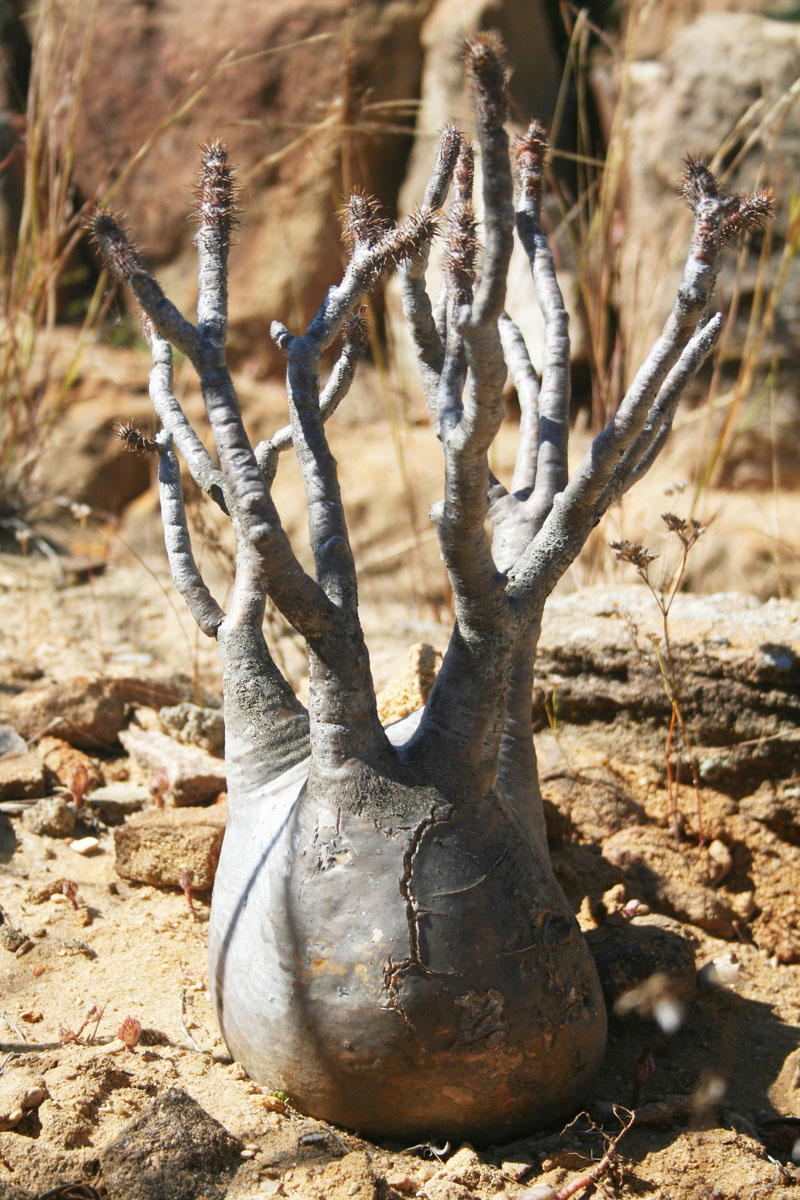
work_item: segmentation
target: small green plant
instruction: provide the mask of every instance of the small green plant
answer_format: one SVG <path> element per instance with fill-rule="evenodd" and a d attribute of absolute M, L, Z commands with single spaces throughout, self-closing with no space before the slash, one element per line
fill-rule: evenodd
<path fill-rule="evenodd" d="M 623 541 L 610 543 L 618 561 L 632 564 L 653 597 L 661 617 L 661 635 L 650 635 L 652 652 L 670 707 L 670 719 L 665 746 L 665 758 L 671 819 L 676 848 L 681 840 L 677 806 L 676 781 L 672 766 L 672 743 L 677 728 L 691 770 L 696 797 L 699 844 L 701 849 L 705 842 L 702 814 L 701 791 L 696 762 L 682 706 L 683 689 L 692 658 L 682 659 L 675 646 L 670 627 L 670 612 L 685 575 L 689 553 L 707 528 L 694 518 L 684 519 L 672 513 L 664 513 L 662 519 L 667 528 L 678 540 L 680 547 L 677 559 L 656 584 L 649 569 L 658 556 L 637 541 Z"/>

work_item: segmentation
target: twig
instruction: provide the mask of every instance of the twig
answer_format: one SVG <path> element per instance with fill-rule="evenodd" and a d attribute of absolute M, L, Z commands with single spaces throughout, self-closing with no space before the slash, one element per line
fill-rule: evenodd
<path fill-rule="evenodd" d="M 14 1021 L 4 1012 L 0 1012 L 0 1016 L 4 1019 L 9 1026 L 22 1042 L 27 1043 L 28 1039 L 24 1033 Z"/>
<path fill-rule="evenodd" d="M 190 1032 L 185 1022 L 185 1012 L 186 994 L 185 989 L 181 989 L 180 994 L 179 1020 L 181 1030 L 190 1042 L 194 1049 L 199 1052 L 202 1052 L 201 1048 Z"/>
<path fill-rule="evenodd" d="M 521 1196 L 519 1200 L 568 1200 L 578 1192 L 596 1183 L 603 1173 L 609 1168 L 620 1141 L 632 1126 L 635 1119 L 635 1113 L 614 1104 L 614 1114 L 619 1119 L 620 1112 L 627 1112 L 628 1120 L 616 1136 L 609 1142 L 607 1150 L 602 1159 L 585 1173 L 558 1190 L 544 1189 L 540 1186 L 530 1189 Z"/>

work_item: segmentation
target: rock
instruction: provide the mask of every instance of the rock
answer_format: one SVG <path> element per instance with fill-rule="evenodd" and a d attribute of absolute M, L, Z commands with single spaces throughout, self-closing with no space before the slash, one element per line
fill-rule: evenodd
<path fill-rule="evenodd" d="M 13 726 L 9 725 L 0 725 L 0 760 L 8 755 L 18 755 L 27 752 L 27 744 L 24 738 L 21 737 Z"/>
<path fill-rule="evenodd" d="M 696 925 L 720 937 L 729 938 L 736 936 L 737 915 L 720 894 L 704 884 L 695 863 L 696 849 L 688 848 L 682 853 L 675 850 L 668 831 L 650 826 L 636 826 L 616 832 L 605 841 L 602 848 L 604 858 L 624 871 L 630 879 L 634 890 L 655 909 Z"/>
<path fill-rule="evenodd" d="M 638 1014 L 670 1020 L 670 1008 L 680 1020 L 695 999 L 696 977 L 694 951 L 690 942 L 683 936 L 679 924 L 661 916 L 651 916 L 629 921 L 620 918 L 607 921 L 598 929 L 586 931 L 585 936 L 597 969 L 607 1006 L 611 1012 L 619 1000 L 636 989 L 640 989 L 641 1001 L 637 1005 Z M 648 992 L 647 983 L 659 976 L 658 986 L 652 985 Z M 627 1011 L 634 1011 L 632 1003 Z"/>
<path fill-rule="evenodd" d="M 190 1096 L 179 1088 L 170 1088 L 143 1113 L 126 1125 L 120 1135 L 103 1148 L 100 1156 L 104 1185 L 110 1200 L 177 1200 L 224 1200 L 232 1175 L 240 1164 L 241 1143 L 233 1137 Z"/>
<path fill-rule="evenodd" d="M 426 643 L 418 643 L 410 647 L 404 664 L 377 696 L 378 712 L 383 724 L 390 724 L 400 720 L 425 704 L 434 681 L 443 661 L 442 653 Z"/>
<path fill-rule="evenodd" d="M 681 593 L 674 598 L 670 616 L 674 649 L 683 677 L 681 705 L 703 782 L 735 798 L 750 795 L 764 779 L 792 779 L 797 763 L 797 731 L 800 721 L 800 608 L 797 602 L 773 600 L 761 603 L 753 597 L 736 594 L 694 595 Z M 660 613 L 645 587 L 583 589 L 573 596 L 552 598 L 546 607 L 537 658 L 534 719 L 537 729 L 548 729 L 545 697 L 556 695 L 560 728 L 580 725 L 583 744 L 594 743 L 617 758 L 650 763 L 662 773 L 670 710 L 657 662 L 647 654 L 650 637 L 661 638 Z"/>
<path fill-rule="evenodd" d="M 719 393 L 726 392 L 736 378 L 746 344 L 752 301 L 762 281 L 777 279 L 793 191 L 784 183 L 800 173 L 800 131 L 796 120 L 788 119 L 784 97 L 796 83 L 800 41 L 800 22 L 775 20 L 754 13 L 701 12 L 693 21 L 683 22 L 660 42 L 655 54 L 629 64 L 628 112 L 616 116 L 625 123 L 624 237 L 621 242 L 621 322 L 626 342 L 631 348 L 630 378 L 659 331 L 673 302 L 688 239 L 688 215 L 670 242 L 666 235 L 680 217 L 675 187 L 688 146 L 694 156 L 714 156 L 734 129 L 737 142 L 723 158 L 728 186 L 746 191 L 769 182 L 778 194 L 775 234 L 766 262 L 760 262 L 762 238 L 754 237 L 752 250 L 741 263 L 734 252 L 723 255 L 720 282 L 721 295 L 742 295 L 737 320 L 726 335 L 727 347 Z M 794 383 L 798 363 L 797 328 L 800 276 L 792 271 L 782 291 L 772 296 L 777 316 L 762 346 L 754 348 L 758 358 L 751 390 L 755 396 L 762 376 L 770 371 L 770 421 L 744 420 L 727 463 L 727 476 L 741 487 L 747 482 L 771 486 L 777 464 L 783 487 L 795 487 L 800 476 L 794 450 L 800 430 L 800 408 Z M 596 69 L 607 81 L 613 70 L 609 62 Z"/>
<path fill-rule="evenodd" d="M 0 1078 L 0 1131 L 7 1131 L 16 1127 L 28 1111 L 39 1107 L 47 1096 L 47 1089 L 43 1080 L 34 1078 L 18 1069 L 3 1074 Z"/>
<path fill-rule="evenodd" d="M 85 753 L 75 748 L 63 739 L 47 736 L 40 740 L 37 747 L 38 753 L 48 771 L 55 780 L 64 787 L 71 788 L 75 771 L 83 768 L 86 773 L 86 793 L 91 792 L 104 784 L 103 773 L 96 763 Z"/>
<path fill-rule="evenodd" d="M 225 763 L 196 747 L 185 745 L 164 733 L 132 727 L 120 734 L 120 740 L 128 752 L 142 770 L 151 775 L 163 770 L 169 783 L 169 794 L 176 806 L 203 804 L 213 801 L 226 786 Z"/>
<path fill-rule="evenodd" d="M 177 689 L 168 683 L 121 677 L 78 676 L 54 682 L 47 682 L 29 689 L 3 702 L 1 707 L 5 716 L 24 737 L 34 740 L 52 732 L 72 746 L 92 751 L 113 749 L 133 703 L 168 704 L 179 700 Z"/>
<path fill-rule="evenodd" d="M 111 822 L 121 821 L 126 815 L 140 810 L 153 801 L 149 788 L 143 785 L 121 781 L 107 784 L 94 790 L 89 798 L 92 808 L 99 811 L 104 821 Z"/>
<path fill-rule="evenodd" d="M 221 709 L 204 707 L 189 703 L 183 703 L 178 705 L 165 707 L 160 710 L 158 716 L 164 731 L 181 742 L 199 747 L 215 757 L 224 758 L 225 733 L 223 713 Z"/>
<path fill-rule="evenodd" d="M 7 754 L 0 758 L 0 800 L 29 798 L 40 798 L 47 794 L 47 786 L 44 766 L 37 753 L 25 751 L 24 753 Z"/>
<path fill-rule="evenodd" d="M 515 130 L 520 133 L 532 116 L 549 127 L 558 95 L 562 66 L 553 38 L 547 4 L 541 0 L 506 0 L 500 5 L 488 0 L 436 0 L 423 26 L 420 39 L 423 55 L 417 130 L 398 204 L 400 213 L 411 213 L 421 202 L 433 165 L 436 142 L 442 128 L 451 121 L 470 134 L 474 134 L 474 117 L 469 89 L 465 87 L 461 57 L 453 51 L 469 32 L 494 28 L 503 36 L 510 70 L 511 111 L 520 123 Z M 536 304 L 528 258 L 515 241 L 508 278 L 506 307 L 524 333 L 534 364 L 541 368 L 544 323 Z M 422 391 L 414 350 L 402 312 L 399 282 L 393 277 L 386 284 L 387 321 L 396 385 L 404 396 L 417 397 Z M 573 270 L 561 270 L 558 276 L 569 312 L 573 359 L 583 354 L 583 319 Z M 436 299 L 444 256 L 443 239 L 433 244 L 427 278 L 429 294 Z M 562 236 L 556 249 L 559 267 L 572 258 L 566 237 Z M 482 197 L 477 179 L 475 201 L 480 217 Z M 557 209 L 552 225 L 559 225 Z"/>
<path fill-rule="evenodd" d="M 89 396 L 82 394 L 81 398 L 63 406 L 59 419 L 59 438 L 44 449 L 37 467 L 38 478 L 45 479 L 53 494 L 63 495 L 75 502 L 88 504 L 105 513 L 117 515 L 135 498 L 150 487 L 154 468 L 148 457 L 131 453 L 115 434 L 113 426 L 121 418 L 118 395 L 96 382 L 98 394 Z M 134 397 L 128 388 L 123 416 L 142 430 L 151 429 L 154 420 L 152 406 L 146 397 Z"/>
<path fill-rule="evenodd" d="M 56 795 L 39 800 L 23 814 L 23 824 L 28 831 L 35 834 L 59 838 L 71 837 L 75 830 L 77 816 L 75 804 L 64 796 Z"/>
<path fill-rule="evenodd" d="M 94 195 L 111 162 L 127 162 L 172 108 L 177 92 L 200 97 L 183 112 L 179 129 L 164 130 L 145 159 L 123 184 L 114 203 L 129 214 L 136 238 L 172 300 L 187 313 L 196 302 L 196 256 L 187 217 L 190 200 L 186 192 L 196 178 L 199 144 L 216 135 L 224 136 L 245 191 L 241 202 L 247 213 L 231 257 L 229 362 L 247 357 L 251 371 L 284 373 L 285 358 L 263 334 L 264 322 L 277 317 L 304 326 L 324 299 L 326 288 L 341 277 L 342 252 L 334 202 L 353 179 L 393 206 L 405 163 L 404 143 L 396 134 L 398 123 L 413 123 L 395 105 L 417 97 L 420 66 L 419 30 L 433 0 L 359 0 L 355 29 L 346 24 L 348 0 L 309 4 L 306 0 L 227 6 L 223 22 L 218 9 L 184 0 L 153 0 L 145 6 L 110 0 L 99 8 L 87 69 L 97 84 L 79 108 L 75 138 L 76 184 L 84 195 Z M 67 33 L 78 49 L 82 42 L 91 2 L 84 1 Z M 301 144 L 296 153 L 284 154 L 296 137 Z M 247 68 L 236 68 L 245 47 Z M 224 96 L 224 129 L 220 123 L 220 100 Z"/>
<path fill-rule="evenodd" d="M 100 846 L 98 838 L 92 836 L 88 836 L 83 838 L 75 840 L 70 843 L 70 849 L 74 852 L 82 856 L 88 856 L 92 855 L 99 850 Z"/>
<path fill-rule="evenodd" d="M 208 891 L 212 887 L 222 843 L 227 812 L 227 805 L 216 805 L 207 809 L 152 809 L 135 814 L 114 830 L 117 874 L 127 879 L 158 886 L 178 886 L 181 872 L 187 869 L 194 872 L 193 889 L 199 892 Z"/>

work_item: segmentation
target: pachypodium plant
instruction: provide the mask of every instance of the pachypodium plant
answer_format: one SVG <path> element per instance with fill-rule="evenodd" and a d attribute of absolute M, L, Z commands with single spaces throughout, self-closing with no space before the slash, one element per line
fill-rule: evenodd
<path fill-rule="evenodd" d="M 370 1134 L 412 1139 L 433 1135 L 499 1141 L 556 1118 L 585 1090 L 605 1047 L 606 1017 L 595 968 L 549 863 L 532 734 L 531 694 L 535 652 L 545 600 L 607 508 L 649 467 L 665 440 L 679 397 L 718 339 L 722 317 L 708 313 L 721 247 L 728 236 L 761 223 L 770 211 L 770 196 L 722 196 L 705 164 L 687 162 L 683 188 L 695 220 L 684 276 L 666 325 L 613 417 L 569 479 L 567 461 L 570 356 L 567 317 L 539 213 L 547 140 L 539 124 L 508 145 L 506 76 L 500 44 L 489 34 L 468 40 L 465 61 L 474 97 L 485 216 L 479 253 L 470 141 L 452 126 L 443 131 L 422 207 L 403 224 L 393 228 L 364 194 L 353 193 L 342 215 L 350 262 L 303 334 L 274 322 L 271 337 L 286 354 L 289 424 L 269 441 L 250 446 L 226 363 L 227 263 L 236 210 L 233 174 L 223 147 L 215 142 L 203 152 L 198 205 L 199 313 L 192 325 L 165 296 L 116 219 L 104 210 L 94 214 L 93 234 L 112 273 L 129 285 L 143 310 L 152 359 L 150 394 L 162 427 L 155 441 L 165 538 L 173 577 L 200 629 L 217 640 L 223 666 L 229 818 L 213 896 L 209 935 L 210 977 L 217 1017 L 229 1049 L 255 1079 L 289 1094 L 301 1110 Z M 424 709 L 386 729 L 381 726 L 358 610 L 356 572 L 325 423 L 347 392 L 364 345 L 363 300 L 391 268 L 397 268 L 432 425 L 444 453 L 444 499 L 431 513 L 453 590 L 455 622 L 447 654 Z M 176 450 L 201 489 L 230 516 L 237 546 L 235 583 L 226 612 L 209 593 L 191 553 Z M 541 379 L 534 371 L 520 331 L 503 309 L 514 229 L 528 255 L 546 332 Z M 306 573 L 292 550 L 270 493 L 280 454 L 292 446 L 302 469 L 315 571 Z M 307 710 L 276 668 L 262 630 L 267 595 L 306 641 L 310 676 Z M 208 453 L 173 396 L 172 345 L 188 357 L 198 374 L 219 461 Z M 516 466 L 506 486 L 489 470 L 488 453 L 503 420 L 503 388 L 510 371 L 522 410 Z M 431 239 L 446 237 L 446 279 L 441 296 L 432 303 L 425 282 Z M 323 386 L 321 355 L 341 336 L 343 349 Z"/>

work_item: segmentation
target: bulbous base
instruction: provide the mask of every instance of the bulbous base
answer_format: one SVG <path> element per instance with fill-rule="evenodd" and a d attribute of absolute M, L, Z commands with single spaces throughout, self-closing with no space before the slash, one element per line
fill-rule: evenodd
<path fill-rule="evenodd" d="M 502 1143 L 555 1119 L 578 1100 L 604 1051 L 606 1018 L 596 972 L 577 925 L 543 855 L 524 832 L 503 798 L 493 794 L 454 810 L 434 793 L 398 788 L 397 816 L 372 819 L 335 808 L 308 793 L 302 765 L 259 794 L 233 804 L 214 891 L 210 931 L 210 978 L 218 1020 L 231 1053 L 257 1081 L 287 1092 L 300 1110 L 377 1138 L 412 1141 L 432 1137 Z"/>

